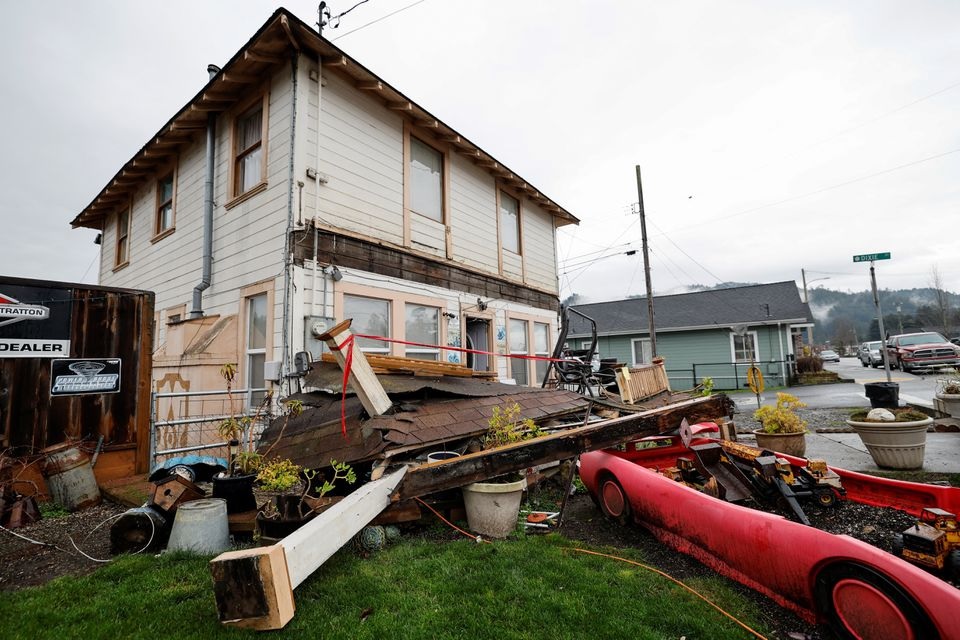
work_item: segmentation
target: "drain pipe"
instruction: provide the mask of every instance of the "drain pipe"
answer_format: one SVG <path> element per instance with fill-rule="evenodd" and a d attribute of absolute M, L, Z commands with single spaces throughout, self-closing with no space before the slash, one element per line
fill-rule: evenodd
<path fill-rule="evenodd" d="M 192 309 L 189 314 L 191 318 L 203 317 L 202 292 L 210 286 L 212 269 L 212 247 L 214 196 L 216 114 L 210 111 L 207 117 L 206 140 L 206 173 L 204 187 L 204 195 L 202 253 L 202 275 L 201 280 L 195 287 L 193 291 Z M 207 68 L 210 81 L 221 71 L 218 66 L 211 64 Z"/>

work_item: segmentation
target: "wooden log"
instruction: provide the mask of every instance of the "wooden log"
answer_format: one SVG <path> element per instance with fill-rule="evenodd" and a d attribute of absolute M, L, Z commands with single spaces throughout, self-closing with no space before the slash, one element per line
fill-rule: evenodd
<path fill-rule="evenodd" d="M 361 349 L 356 344 L 352 344 L 352 360 L 349 380 L 354 390 L 370 417 L 386 413 L 392 406 L 392 402 L 377 378 Z M 350 331 L 351 319 L 347 319 L 317 338 L 324 341 L 334 354 L 337 361 L 342 370 L 346 367 L 346 348 L 340 349 L 353 335 Z"/>
<path fill-rule="evenodd" d="M 292 617 L 295 610 L 293 590 L 391 503 L 391 495 L 406 473 L 406 466 L 379 479 L 365 484 L 275 545 L 225 553 L 213 559 L 210 566 L 220 621 L 225 625 L 262 630 L 281 629 Z"/>
<path fill-rule="evenodd" d="M 677 428 L 685 417 L 691 424 L 732 413 L 733 403 L 723 393 L 707 397 L 699 397 L 646 411 L 588 425 L 485 451 L 469 454 L 441 462 L 412 468 L 398 489 L 396 499 L 405 500 L 514 472 L 539 464 L 571 458 L 588 451 L 606 448 L 647 436 L 667 432 Z"/>

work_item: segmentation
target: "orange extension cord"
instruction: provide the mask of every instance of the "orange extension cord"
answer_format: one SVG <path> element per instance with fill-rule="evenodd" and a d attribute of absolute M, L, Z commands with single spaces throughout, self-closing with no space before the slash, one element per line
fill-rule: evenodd
<path fill-rule="evenodd" d="M 621 557 L 583 549 L 567 547 L 563 550 L 604 557 L 628 563 L 651 571 L 673 582 L 704 601 L 745 630 L 760 640 L 768 640 L 763 636 L 754 630 L 687 585 L 665 573 L 653 567 Z M 419 498 L 415 498 L 416 501 L 426 507 L 444 523 L 469 538 L 477 542 L 490 543 L 490 541 L 474 535 L 458 527 L 446 519 L 431 506 Z"/>

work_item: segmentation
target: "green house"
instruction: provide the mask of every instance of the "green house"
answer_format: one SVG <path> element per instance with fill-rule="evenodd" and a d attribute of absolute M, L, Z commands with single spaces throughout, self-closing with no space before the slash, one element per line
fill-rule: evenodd
<path fill-rule="evenodd" d="M 708 377 L 713 379 L 715 389 L 745 388 L 748 368 L 753 364 L 759 367 L 768 386 L 786 384 L 793 369 L 793 364 L 803 345 L 811 342 L 813 317 L 807 304 L 802 302 L 795 282 L 788 281 L 653 297 L 657 357 L 662 357 L 673 390 L 691 389 Z M 622 300 L 579 305 L 572 308 L 596 321 L 599 357 L 630 365 L 649 363 L 653 357 L 649 332 L 647 300 L 644 296 Z M 589 349 L 591 334 L 589 323 L 572 314 L 567 340 L 571 349 Z"/>

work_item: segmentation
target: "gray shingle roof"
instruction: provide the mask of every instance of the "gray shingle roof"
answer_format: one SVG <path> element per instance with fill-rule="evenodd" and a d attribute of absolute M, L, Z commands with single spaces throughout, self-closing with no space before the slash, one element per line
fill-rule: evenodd
<path fill-rule="evenodd" d="M 779 321 L 812 322 L 813 317 L 807 304 L 802 302 L 795 281 L 781 282 L 653 297 L 657 332 L 696 327 L 729 327 L 735 324 L 767 324 Z M 623 300 L 577 305 L 573 308 L 597 321 L 597 334 L 648 333 L 647 302 L 645 296 Z M 571 316 L 570 336 L 589 335 L 589 325 L 576 316 Z"/>

